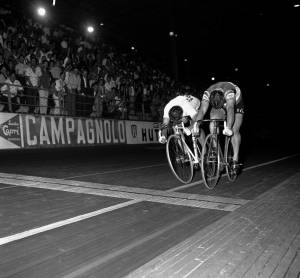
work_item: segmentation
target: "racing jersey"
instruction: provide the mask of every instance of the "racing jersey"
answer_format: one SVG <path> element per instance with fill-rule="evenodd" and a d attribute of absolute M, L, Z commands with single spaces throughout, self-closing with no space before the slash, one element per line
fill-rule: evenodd
<path fill-rule="evenodd" d="M 218 83 L 211 85 L 204 93 L 202 99 L 202 101 L 210 101 L 210 96 L 211 92 L 215 90 L 219 90 L 223 92 L 226 101 L 235 97 L 236 103 L 237 104 L 242 101 L 242 97 L 240 88 L 234 84 L 230 82 L 218 82 Z"/>
<path fill-rule="evenodd" d="M 182 108 L 183 112 L 183 117 L 189 116 L 193 119 L 197 114 L 201 103 L 199 99 L 193 96 L 189 95 L 179 95 L 171 100 L 167 103 L 164 109 L 164 113 L 163 117 L 165 118 L 169 118 L 169 112 L 171 108 L 175 106 L 179 106 Z"/>

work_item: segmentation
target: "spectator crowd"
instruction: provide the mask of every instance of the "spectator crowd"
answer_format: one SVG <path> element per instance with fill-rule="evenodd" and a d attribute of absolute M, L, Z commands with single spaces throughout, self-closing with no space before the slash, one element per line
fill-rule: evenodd
<path fill-rule="evenodd" d="M 0 33 L 0 111 L 20 113 L 29 113 L 57 115 L 65 115 L 83 117 L 100 117 L 137 120 L 150 120 L 157 121 L 162 119 L 163 108 L 167 102 L 182 90 L 190 90 L 190 93 L 194 93 L 191 88 L 173 80 L 166 74 L 145 64 L 135 53 L 120 53 L 113 47 L 102 42 L 90 40 L 73 31 L 62 26 L 50 27 L 34 21 L 30 18 L 17 16 L 10 10 L 1 8 Z"/>

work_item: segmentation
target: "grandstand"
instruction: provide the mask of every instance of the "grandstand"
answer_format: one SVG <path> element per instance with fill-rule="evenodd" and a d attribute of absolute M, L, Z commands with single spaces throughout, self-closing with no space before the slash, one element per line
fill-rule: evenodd
<path fill-rule="evenodd" d="M 6 7 L 1 10 L 2 17 L 0 24 L 0 81 L 1 87 L 0 110 L 6 112 L 77 116 L 78 117 L 95 117 L 117 119 L 156 121 L 161 120 L 164 104 L 186 87 L 181 83 L 174 80 L 164 72 L 145 63 L 136 55 L 121 52 L 114 46 L 85 37 L 71 29 L 64 26 L 48 26 L 25 16 L 21 16 L 13 10 Z M 191 93 L 195 92 L 189 87 Z"/>

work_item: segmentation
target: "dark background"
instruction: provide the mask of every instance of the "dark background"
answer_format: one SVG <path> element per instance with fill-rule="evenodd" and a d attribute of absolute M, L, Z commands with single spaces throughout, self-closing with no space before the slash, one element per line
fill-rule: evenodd
<path fill-rule="evenodd" d="M 268 138 L 283 140 L 287 131 L 294 136 L 298 128 L 298 99 L 299 89 L 297 85 L 297 81 L 299 74 L 299 45 L 300 7 L 295 9 L 293 0 L 264 1 L 208 0 L 195 1 L 187 0 L 183 1 L 175 0 L 88 0 L 84 1 L 64 0 L 56 0 L 56 6 L 52 7 L 52 0 L 44 1 L 26 1 L 10 0 L 9 4 L 29 15 L 34 16 L 35 10 L 38 5 L 48 6 L 47 24 L 66 24 L 84 35 L 87 24 L 93 24 L 96 28 L 95 36 L 117 47 L 122 51 L 131 52 L 130 48 L 133 44 L 136 49 L 135 55 L 139 55 L 147 62 L 174 76 L 174 60 L 178 65 L 178 79 L 194 86 L 201 92 L 215 81 L 225 80 L 234 82 L 241 87 L 246 107 L 245 127 L 249 127 L 251 133 L 261 132 L 268 134 Z M 176 33 L 177 37 L 168 36 L 171 30 Z M 104 22 L 104 26 L 100 26 L 100 22 Z"/>

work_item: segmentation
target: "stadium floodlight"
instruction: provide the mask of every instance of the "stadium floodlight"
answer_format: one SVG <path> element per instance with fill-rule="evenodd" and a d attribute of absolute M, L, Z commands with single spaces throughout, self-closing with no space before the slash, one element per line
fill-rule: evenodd
<path fill-rule="evenodd" d="M 46 9 L 42 7 L 38 7 L 40 8 L 37 8 L 37 14 L 42 17 L 44 17 L 46 14 Z"/>
<path fill-rule="evenodd" d="M 55 6 L 56 2 L 56 0 L 53 0 L 52 5 Z"/>
<path fill-rule="evenodd" d="M 87 32 L 92 33 L 94 32 L 94 27 L 92 26 L 88 26 L 87 28 Z"/>
<path fill-rule="evenodd" d="M 211 80 L 214 81 L 215 79 L 215 77 L 211 77 Z"/>

